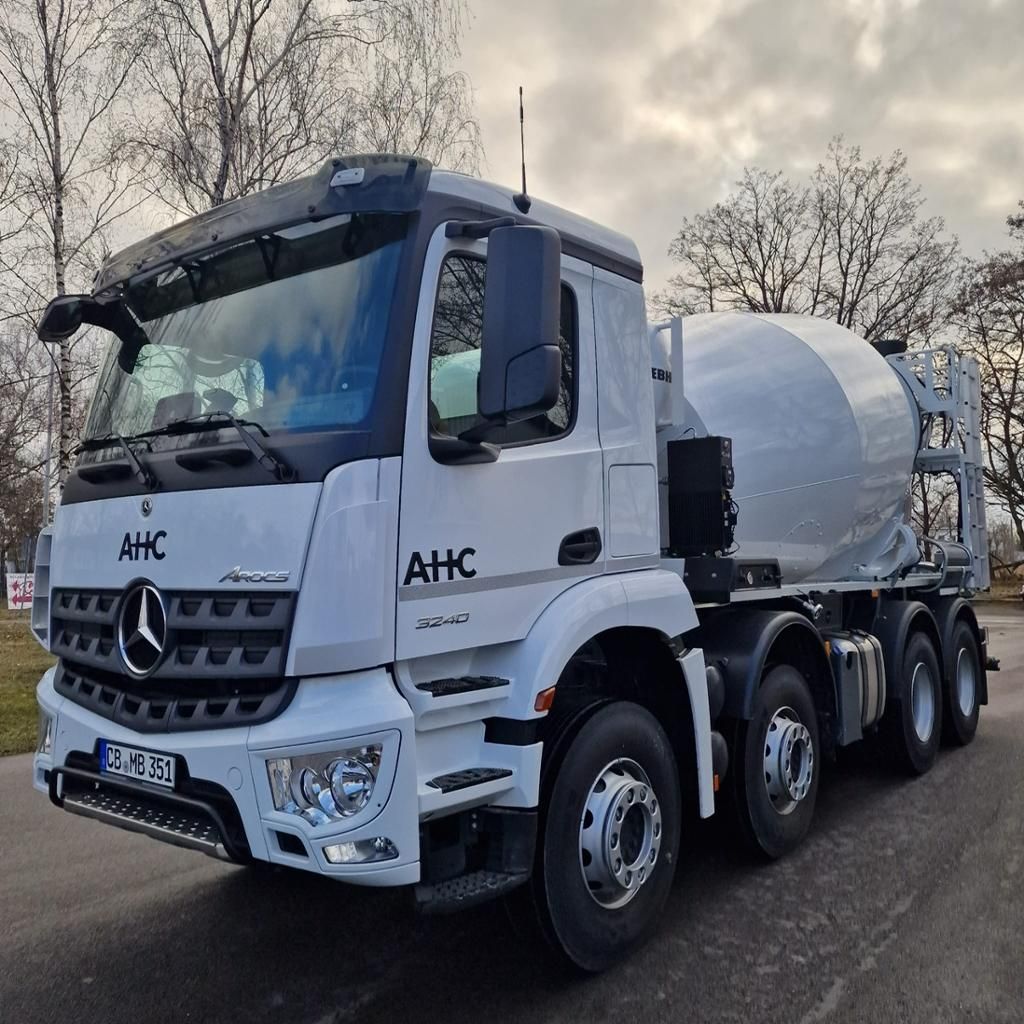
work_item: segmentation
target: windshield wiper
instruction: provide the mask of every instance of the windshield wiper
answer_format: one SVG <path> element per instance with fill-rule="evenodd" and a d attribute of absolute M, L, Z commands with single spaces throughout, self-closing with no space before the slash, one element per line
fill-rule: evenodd
<path fill-rule="evenodd" d="M 199 433 L 217 430 L 227 426 L 234 428 L 246 446 L 260 465 L 282 482 L 289 482 L 295 478 L 295 471 L 288 463 L 273 454 L 245 427 L 252 427 L 265 437 L 269 437 L 269 433 L 257 422 L 234 417 L 231 413 L 219 411 L 172 421 L 162 427 L 133 435 L 132 440 L 158 436 L 170 436 L 191 433 Z"/>
<path fill-rule="evenodd" d="M 108 435 L 86 439 L 79 446 L 76 452 L 100 450 L 111 447 L 116 444 L 120 445 L 136 478 L 147 490 L 154 490 L 158 481 L 150 469 L 142 463 L 129 444 L 129 440 L 135 441 L 139 435 L 128 439 L 118 433 L 112 433 Z"/>

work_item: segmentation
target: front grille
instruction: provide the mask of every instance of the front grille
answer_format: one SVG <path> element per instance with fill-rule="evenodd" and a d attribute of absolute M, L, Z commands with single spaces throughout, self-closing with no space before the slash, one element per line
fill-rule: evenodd
<path fill-rule="evenodd" d="M 272 719 L 288 705 L 295 691 L 295 681 L 283 678 L 296 594 L 289 592 L 163 592 L 167 629 L 163 655 L 152 672 L 142 680 L 126 673 L 117 644 L 117 624 L 126 592 L 114 590 L 75 590 L 63 588 L 53 591 L 51 619 L 52 652 L 61 659 L 54 683 L 57 692 L 95 713 L 138 732 L 165 732 L 252 725 Z"/>
<path fill-rule="evenodd" d="M 138 732 L 167 732 L 254 725 L 273 719 L 290 703 L 298 684 L 295 679 L 247 680 L 204 680 L 201 688 L 187 682 L 150 680 L 137 681 L 127 676 L 103 672 L 73 663 L 61 662 L 55 675 L 54 686 L 57 692 L 94 713 Z"/>
<path fill-rule="evenodd" d="M 295 601 L 294 592 L 164 592 L 167 615 L 167 637 L 163 658 L 149 678 L 158 680 L 237 679 L 264 679 L 282 676 Z M 117 623 L 123 597 L 122 591 L 55 589 L 52 604 L 52 652 L 68 663 L 103 672 L 123 673 L 117 642 Z"/>

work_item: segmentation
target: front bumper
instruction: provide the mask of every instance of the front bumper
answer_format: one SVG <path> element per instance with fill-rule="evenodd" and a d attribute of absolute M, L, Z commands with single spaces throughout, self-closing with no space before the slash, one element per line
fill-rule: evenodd
<path fill-rule="evenodd" d="M 259 725 L 187 732 L 137 734 L 61 697 L 53 688 L 53 669 L 45 673 L 36 690 L 40 708 L 54 719 L 52 752 L 34 756 L 33 785 L 59 803 L 73 789 L 69 810 L 154 835 L 154 815 L 164 827 L 159 811 L 189 814 L 189 800 L 205 802 L 201 787 L 207 783 L 226 794 L 237 813 L 236 826 L 253 858 L 326 875 L 357 884 L 391 886 L 419 881 L 419 813 L 416 772 L 416 741 L 412 711 L 384 668 L 303 680 L 292 702 L 276 719 Z M 298 816 L 274 809 L 265 765 L 268 758 L 290 757 L 375 743 L 383 745 L 380 773 L 372 802 L 352 818 L 315 827 Z M 176 756 L 200 791 L 168 798 L 166 791 L 140 784 L 129 786 L 110 785 L 106 775 L 101 788 L 110 791 L 108 801 L 91 800 L 93 762 L 100 738 Z M 331 864 L 323 847 L 386 837 L 397 848 L 398 856 L 385 862 Z M 241 860 L 242 843 L 228 840 L 226 852 Z M 188 832 L 187 822 L 177 830 Z"/>

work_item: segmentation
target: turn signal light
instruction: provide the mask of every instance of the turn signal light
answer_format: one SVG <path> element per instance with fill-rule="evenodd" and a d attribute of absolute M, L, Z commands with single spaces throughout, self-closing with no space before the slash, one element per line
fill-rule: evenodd
<path fill-rule="evenodd" d="M 540 692 L 535 699 L 534 709 L 538 712 L 548 712 L 552 706 L 555 695 L 556 687 L 553 686 Z"/>

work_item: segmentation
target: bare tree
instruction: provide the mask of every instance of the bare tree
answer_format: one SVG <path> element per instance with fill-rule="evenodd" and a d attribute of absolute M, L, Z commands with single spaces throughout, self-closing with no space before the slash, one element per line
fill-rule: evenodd
<path fill-rule="evenodd" d="M 885 159 L 864 160 L 860 150 L 834 138 L 825 159 L 805 186 L 792 183 L 779 174 L 748 168 L 729 199 L 686 221 L 668 251 L 684 269 L 670 281 L 670 290 L 656 298 L 657 306 L 672 313 L 734 308 L 763 312 L 795 312 L 828 317 L 870 339 L 891 336 L 929 340 L 943 324 L 958 257 L 958 241 L 944 238 L 943 220 L 921 216 L 924 199 L 906 172 L 907 158 L 898 150 Z"/>
<path fill-rule="evenodd" d="M 922 218 L 923 196 L 906 171 L 907 157 L 898 149 L 887 158 L 864 159 L 859 148 L 846 146 L 840 138 L 830 142 L 827 159 L 818 169 L 814 177 L 815 202 L 822 235 L 821 284 L 828 316 L 870 339 L 891 336 L 928 341 L 940 327 L 959 250 L 956 239 L 943 239 L 945 225 L 941 217 Z"/>
<path fill-rule="evenodd" d="M 104 231 L 125 211 L 128 185 L 120 178 L 105 149 L 104 131 L 142 46 L 133 15 L 133 0 L 6 0 L 0 8 L 0 107 L 13 122 L 19 159 L 12 175 L 13 199 L 5 212 L 6 244 L 0 252 L 3 314 L 30 327 L 52 294 L 65 294 L 70 283 L 86 284 L 103 246 Z M 59 403 L 58 479 L 62 482 L 69 470 L 73 440 L 74 391 L 78 383 L 70 341 L 63 341 L 56 356 Z"/>
<path fill-rule="evenodd" d="M 671 292 L 661 300 L 669 312 L 699 312 L 738 307 L 757 312 L 815 312 L 815 297 L 806 284 L 817 261 L 821 231 L 815 220 L 811 187 L 793 185 L 780 174 L 757 169 L 746 169 L 733 194 L 704 213 L 685 220 L 668 252 L 685 269 L 670 281 Z"/>
<path fill-rule="evenodd" d="M 466 12 L 462 3 L 449 0 L 428 0 L 394 10 L 382 42 L 366 50 L 366 64 L 359 74 L 364 83 L 356 87 L 359 95 L 359 119 L 353 127 L 355 142 L 368 151 L 418 154 L 456 170 L 477 171 L 481 149 L 479 125 L 472 113 L 472 90 L 468 77 L 455 66 L 460 54 L 459 44 Z"/>
<path fill-rule="evenodd" d="M 330 3 L 318 0 L 160 0 L 154 15 L 155 44 L 143 60 L 145 87 L 137 113 L 124 132 L 123 149 L 149 177 L 151 191 L 178 212 L 195 213 L 308 171 L 332 151 L 358 140 L 379 141 L 440 155 L 476 138 L 475 125 L 468 113 L 468 89 L 463 78 L 445 72 L 445 60 L 457 52 L 462 0 L 402 0 Z"/>
<path fill-rule="evenodd" d="M 1018 549 L 1024 549 L 1024 221 L 1018 216 L 1008 218 L 1011 237 L 1021 243 L 1017 248 L 988 256 L 970 265 L 965 274 L 954 312 L 957 342 L 980 361 L 982 391 L 982 425 L 987 461 L 985 476 L 989 500 L 1008 516 L 1016 535 Z"/>
<path fill-rule="evenodd" d="M 48 371 L 45 355 L 30 333 L 17 323 L 9 322 L 0 328 L 0 568 L 22 548 L 25 541 L 34 536 L 40 526 L 42 470 L 44 459 L 41 431 L 45 416 L 45 383 Z"/>

